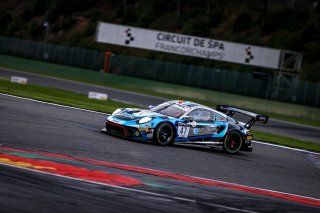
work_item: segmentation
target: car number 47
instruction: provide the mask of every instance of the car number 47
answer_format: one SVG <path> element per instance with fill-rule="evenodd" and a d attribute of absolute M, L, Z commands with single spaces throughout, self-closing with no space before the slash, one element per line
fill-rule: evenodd
<path fill-rule="evenodd" d="M 181 137 L 188 137 L 188 135 L 190 127 L 182 126 L 178 126 L 178 136 Z"/>

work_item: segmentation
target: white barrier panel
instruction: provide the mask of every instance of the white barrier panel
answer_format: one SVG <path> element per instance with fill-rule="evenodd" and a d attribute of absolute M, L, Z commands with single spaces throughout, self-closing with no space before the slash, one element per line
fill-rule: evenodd
<path fill-rule="evenodd" d="M 12 83 L 27 84 L 28 79 L 24 77 L 14 76 L 11 77 L 11 81 Z"/>
<path fill-rule="evenodd" d="M 106 100 L 108 99 L 108 95 L 103 93 L 93 92 L 89 92 L 88 97 L 90 99 Z"/>
<path fill-rule="evenodd" d="M 231 62 L 249 65 L 278 69 L 279 65 L 281 50 L 256 46 L 252 45 L 229 42 L 207 38 L 198 37 L 167 32 L 151 30 L 133 27 L 99 22 L 97 27 L 96 40 L 98 42 L 145 49 L 170 53 L 215 60 Z"/>

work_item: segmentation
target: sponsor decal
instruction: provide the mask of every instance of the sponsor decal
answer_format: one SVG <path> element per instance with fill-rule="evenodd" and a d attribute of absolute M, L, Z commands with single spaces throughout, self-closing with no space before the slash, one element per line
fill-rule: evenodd
<path fill-rule="evenodd" d="M 152 131 L 152 129 L 148 128 L 138 128 L 138 130 L 145 131 L 147 133 L 153 132 Z"/>
<path fill-rule="evenodd" d="M 198 128 L 194 128 L 193 131 L 193 132 L 196 136 L 199 132 L 199 129 Z"/>
<path fill-rule="evenodd" d="M 217 129 L 216 128 L 214 125 L 213 127 L 209 127 L 195 128 L 193 130 L 193 134 L 196 135 L 204 135 L 215 134 Z"/>
<path fill-rule="evenodd" d="M 195 121 L 194 120 L 191 124 L 192 127 L 196 127 L 197 126 L 197 122 Z"/>

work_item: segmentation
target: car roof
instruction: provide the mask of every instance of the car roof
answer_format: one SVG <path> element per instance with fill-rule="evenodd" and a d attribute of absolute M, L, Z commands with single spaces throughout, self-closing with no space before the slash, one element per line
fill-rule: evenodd
<path fill-rule="evenodd" d="M 207 106 L 193 102 L 189 101 L 181 100 L 171 100 L 173 101 L 168 101 L 168 103 L 173 104 L 174 104 L 182 106 L 186 106 L 190 108 L 188 111 L 189 112 L 194 109 L 201 108 L 206 109 L 212 111 L 213 111 L 218 114 L 224 117 L 228 117 L 225 114 L 218 111 Z"/>

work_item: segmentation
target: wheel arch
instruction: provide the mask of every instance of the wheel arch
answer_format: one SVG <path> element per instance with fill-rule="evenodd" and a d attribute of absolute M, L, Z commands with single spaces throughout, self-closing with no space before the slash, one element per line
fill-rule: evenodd
<path fill-rule="evenodd" d="M 226 132 L 223 137 L 224 138 L 229 132 L 233 131 L 237 131 L 240 135 L 243 141 L 244 139 L 245 141 L 244 135 L 241 131 L 241 127 L 240 127 L 236 124 L 232 123 L 228 123 L 228 128 Z"/>
<path fill-rule="evenodd" d="M 235 128 L 237 129 L 232 129 L 228 130 L 222 139 L 223 143 L 223 150 L 228 153 L 230 154 L 234 154 L 241 150 L 244 146 L 245 142 L 243 134 L 240 130 L 240 129 Z M 226 150 L 227 148 L 225 147 L 227 138 L 228 138 L 230 134 L 233 134 L 236 133 L 240 136 L 241 141 L 241 145 L 239 149 L 238 150 L 234 152 L 230 152 Z"/>
<path fill-rule="evenodd" d="M 164 120 L 160 122 L 153 128 L 156 129 L 160 124 L 165 123 L 167 123 L 172 127 L 173 131 L 173 141 L 175 141 L 175 139 L 177 136 L 177 129 L 175 125 L 171 122 L 167 120 Z"/>

